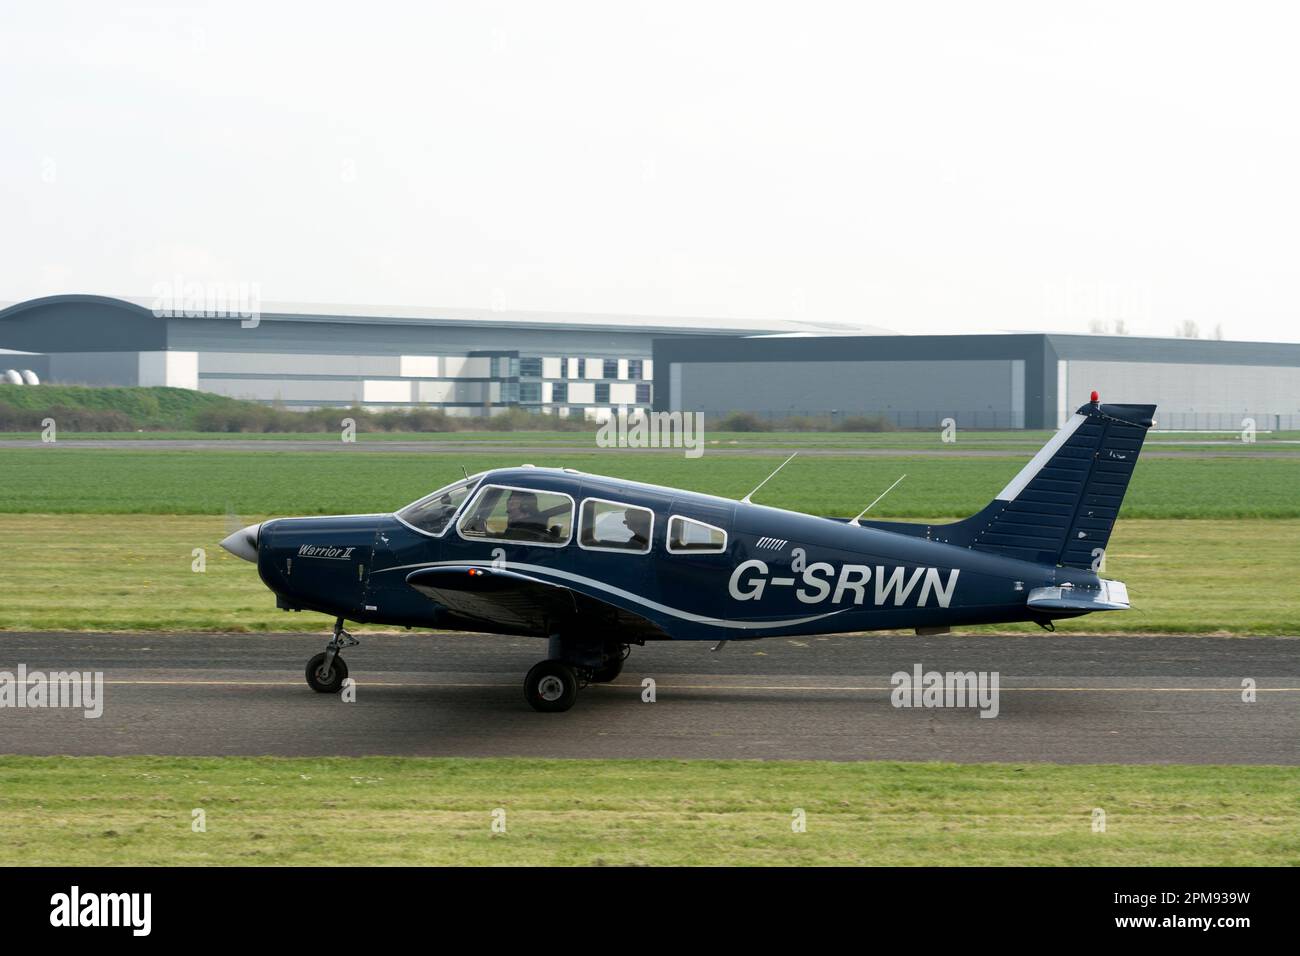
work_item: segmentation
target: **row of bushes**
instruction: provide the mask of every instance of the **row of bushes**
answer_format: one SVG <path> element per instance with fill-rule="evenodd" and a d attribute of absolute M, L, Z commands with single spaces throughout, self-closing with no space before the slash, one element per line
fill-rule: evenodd
<path fill-rule="evenodd" d="M 4 402 L 0 402 L 0 432 L 30 432 L 42 430 L 44 419 L 53 419 L 59 429 L 77 432 L 111 432 L 136 431 L 136 426 L 129 416 L 115 409 L 82 408 L 63 405 L 54 405 L 42 410 L 19 408 Z"/>
<path fill-rule="evenodd" d="M 193 412 L 192 429 L 205 432 L 244 433 L 338 433 L 345 418 L 354 420 L 358 432 L 424 432 L 491 431 L 508 432 L 531 431 L 594 431 L 600 424 L 577 416 L 564 418 L 512 408 L 492 417 L 457 417 L 429 408 L 372 412 L 359 407 L 296 411 L 277 406 L 238 401 L 224 400 Z M 146 416 L 132 416 L 118 409 L 57 404 L 42 408 L 17 407 L 0 399 L 0 431 L 21 432 L 39 431 L 44 418 L 54 418 L 60 430 L 71 432 L 123 432 L 160 429 L 160 424 Z M 830 419 L 798 416 L 768 420 L 744 411 L 704 422 L 708 432 L 879 432 L 896 430 L 892 422 L 880 416 L 848 416 L 832 423 Z"/>
<path fill-rule="evenodd" d="M 705 424 L 709 429 L 716 432 L 870 432 L 887 432 L 896 430 L 894 423 L 883 416 L 868 416 L 860 415 L 848 416 L 834 421 L 826 417 L 792 416 L 779 419 L 767 420 L 747 412 L 735 412 L 725 417 Z"/>
<path fill-rule="evenodd" d="M 594 430 L 598 424 L 581 419 L 537 414 L 514 408 L 487 418 L 450 416 L 439 410 L 424 408 L 373 412 L 360 408 L 331 408 L 300 412 L 272 406 L 247 404 L 239 406 L 205 409 L 195 416 L 195 427 L 200 431 L 213 432 L 268 433 L 291 432 L 338 432 L 344 419 L 353 419 L 359 432 L 421 432 L 430 433 L 464 431 L 577 431 Z"/>
<path fill-rule="evenodd" d="M 195 413 L 201 409 L 244 404 L 238 400 L 210 393 L 171 387 L 108 387 L 44 384 L 37 386 L 23 386 L 0 383 L 0 404 L 22 411 L 38 413 L 38 417 L 49 417 L 53 409 L 115 411 L 132 423 L 129 430 L 192 430 Z"/>
<path fill-rule="evenodd" d="M 237 407 L 217 407 L 203 410 L 196 415 L 197 430 L 213 432 L 330 432 L 339 430 L 343 418 L 354 419 L 358 431 L 378 432 L 533 431 L 592 431 L 600 424 L 578 416 L 563 418 L 514 408 L 487 418 L 450 416 L 438 410 L 425 408 L 372 412 L 356 407 L 348 409 L 331 408 L 304 412 L 263 405 L 244 404 Z M 883 432 L 896 430 L 894 424 L 882 416 L 849 416 L 833 422 L 826 418 L 795 416 L 768 421 L 748 412 L 736 412 L 704 423 L 707 430 L 715 432 Z"/>

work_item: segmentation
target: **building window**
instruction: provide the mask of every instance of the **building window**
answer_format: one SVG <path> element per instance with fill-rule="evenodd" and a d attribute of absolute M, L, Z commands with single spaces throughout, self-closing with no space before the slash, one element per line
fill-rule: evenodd
<path fill-rule="evenodd" d="M 629 379 L 638 380 L 643 377 L 643 362 L 639 359 L 628 359 L 628 375 Z"/>
<path fill-rule="evenodd" d="M 618 379 L 618 360 L 603 359 L 602 377 L 606 379 Z"/>
<path fill-rule="evenodd" d="M 541 400 L 541 382 L 521 382 L 519 385 L 519 401 L 522 403 L 539 403 Z"/>
<path fill-rule="evenodd" d="M 542 378 L 542 360 L 539 356 L 535 358 L 519 358 L 519 376 L 525 378 Z"/>
<path fill-rule="evenodd" d="M 651 395 L 651 383 L 636 383 L 636 403 L 646 405 L 650 404 L 652 400 Z"/>
<path fill-rule="evenodd" d="M 552 386 L 552 404 L 562 404 L 568 401 L 568 382 L 555 382 Z"/>
<path fill-rule="evenodd" d="M 595 404 L 608 404 L 610 400 L 610 387 L 608 383 L 599 382 L 595 384 Z"/>

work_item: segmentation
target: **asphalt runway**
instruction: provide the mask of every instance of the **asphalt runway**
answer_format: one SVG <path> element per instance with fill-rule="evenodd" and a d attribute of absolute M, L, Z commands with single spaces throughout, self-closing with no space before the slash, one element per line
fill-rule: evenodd
<path fill-rule="evenodd" d="M 1010 762 L 1300 764 L 1300 638 L 834 636 L 730 643 L 715 653 L 704 643 L 659 643 L 636 649 L 617 682 L 584 689 L 573 711 L 550 715 L 534 713 L 522 699 L 522 675 L 545 654 L 542 641 L 498 636 L 441 634 L 373 634 L 345 653 L 356 687 L 355 703 L 312 692 L 302 679 L 305 661 L 325 646 L 322 635 L 100 634 L 0 633 L 0 671 L 103 671 L 103 716 L 88 720 L 80 710 L 0 708 L 0 752 L 13 754 L 368 755 L 1003 761 Z M 889 676 L 919 664 L 927 671 L 997 671 L 1000 682 L 999 715 L 982 719 L 977 709 L 895 708 Z M 1243 678 L 1257 682 L 1256 702 L 1242 701 Z M 644 678 L 655 680 L 656 701 L 642 701 Z"/>

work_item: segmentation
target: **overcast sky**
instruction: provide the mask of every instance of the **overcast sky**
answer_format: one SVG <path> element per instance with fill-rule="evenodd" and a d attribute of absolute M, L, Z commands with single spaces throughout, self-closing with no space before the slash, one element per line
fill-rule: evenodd
<path fill-rule="evenodd" d="M 362 3 L 153 5 L 40 1 L 0 6 L 0 301 L 65 291 L 147 296 L 161 280 L 259 284 L 263 300 L 478 307 L 845 321 L 909 331 L 1088 330 L 1094 320 L 1165 336 L 1186 320 L 1230 338 L 1300 341 L 1300 72 L 1296 18 L 1280 5 L 801 3 Z"/>

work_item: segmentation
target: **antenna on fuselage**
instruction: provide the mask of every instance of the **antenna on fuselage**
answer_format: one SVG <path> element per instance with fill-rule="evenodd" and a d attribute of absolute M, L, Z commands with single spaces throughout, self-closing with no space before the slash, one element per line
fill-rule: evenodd
<path fill-rule="evenodd" d="M 849 524 L 855 526 L 860 526 L 859 521 L 864 515 L 891 491 L 906 477 L 906 472 L 893 483 L 855 517 L 850 520 Z"/>
<path fill-rule="evenodd" d="M 469 476 L 467 470 L 462 463 L 462 471 L 465 479 L 468 480 Z"/>
<path fill-rule="evenodd" d="M 780 465 L 751 491 L 741 499 L 741 503 L 750 503 L 751 496 L 759 490 L 787 464 L 799 453 L 795 452 Z"/>

